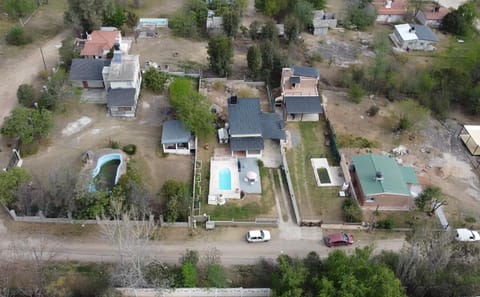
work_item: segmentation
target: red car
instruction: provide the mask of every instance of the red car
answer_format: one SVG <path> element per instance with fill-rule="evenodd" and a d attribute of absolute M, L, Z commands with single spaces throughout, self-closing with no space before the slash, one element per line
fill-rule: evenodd
<path fill-rule="evenodd" d="M 342 233 L 337 233 L 331 234 L 324 238 L 325 244 L 329 247 L 339 246 L 344 245 L 349 245 L 353 244 L 353 238 L 352 234 L 348 233 L 340 232 Z"/>

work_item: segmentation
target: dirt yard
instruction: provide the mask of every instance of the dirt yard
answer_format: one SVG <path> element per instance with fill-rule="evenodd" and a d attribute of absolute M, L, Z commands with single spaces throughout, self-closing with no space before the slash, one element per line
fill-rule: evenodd
<path fill-rule="evenodd" d="M 111 140 L 119 142 L 121 146 L 132 143 L 137 145 L 137 153 L 132 157 L 139 166 L 145 181 L 150 190 L 156 194 L 165 180 L 173 179 L 190 182 L 192 174 L 192 162 L 191 157 L 169 155 L 165 158 L 161 152 L 160 146 L 161 132 L 161 123 L 168 118 L 168 110 L 165 96 L 155 96 L 148 92 L 144 92 L 139 104 L 136 119 L 123 119 L 108 117 L 105 107 L 96 105 L 73 102 L 68 106 L 68 112 L 57 116 L 55 129 L 49 138 L 47 144 L 43 146 L 37 154 L 25 158 L 23 166 L 34 175 L 42 179 L 46 178 L 50 172 L 73 166 L 79 169 L 82 165 L 80 157 L 86 151 L 107 147 Z M 81 118 L 87 118 L 91 120 L 78 125 L 77 132 L 65 128 Z"/>
<path fill-rule="evenodd" d="M 392 131 L 398 121 L 398 117 L 392 104 L 384 98 L 376 97 L 372 99 L 365 97 L 360 104 L 351 103 L 344 92 L 322 91 L 328 100 L 326 109 L 329 118 L 332 122 L 337 135 L 346 135 L 359 136 L 376 141 L 378 147 L 372 151 L 379 153 L 390 152 L 393 148 L 403 145 L 408 149 L 408 154 L 400 157 L 404 164 L 413 165 L 417 173 L 424 182 L 441 188 L 443 192 L 448 198 L 448 205 L 443 208 L 451 225 L 465 224 L 464 219 L 470 217 L 480 222 L 480 188 L 478 172 L 472 168 L 471 159 L 457 136 L 461 127 L 455 120 L 448 120 L 443 124 L 432 118 L 426 126 L 416 133 L 408 133 L 400 136 Z M 366 113 L 367 109 L 374 104 L 380 107 L 379 113 L 373 117 L 369 117 Z M 367 150 L 356 149 L 345 152 L 348 154 L 365 153 Z M 462 116 L 458 112 L 451 115 L 457 118 Z"/>

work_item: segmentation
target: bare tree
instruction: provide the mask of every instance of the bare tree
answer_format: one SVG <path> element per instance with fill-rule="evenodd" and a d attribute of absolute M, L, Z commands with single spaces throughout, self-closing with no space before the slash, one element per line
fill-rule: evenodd
<path fill-rule="evenodd" d="M 439 198 L 435 198 L 433 199 L 429 213 L 429 215 L 433 215 L 437 209 L 444 205 L 447 205 L 447 200 L 443 197 Z"/>
<path fill-rule="evenodd" d="M 48 296 L 47 290 L 48 280 L 47 270 L 54 260 L 59 248 L 58 244 L 53 244 L 44 236 L 36 238 L 15 238 L 6 252 L 9 254 L 8 257 L 2 257 L 0 264 L 2 268 L 8 269 L 8 275 L 3 275 L 1 282 L 2 289 L 4 288 L 0 294 L 6 294 L 3 296 L 9 296 L 9 287 L 14 287 L 18 289 L 23 296 L 40 296 L 38 297 Z"/>
<path fill-rule="evenodd" d="M 136 212 L 132 211 L 125 213 L 121 211 L 122 207 L 118 204 L 113 206 L 115 216 L 111 219 L 104 217 L 97 219 L 103 235 L 108 239 L 116 250 L 118 259 L 117 270 L 113 273 L 112 280 L 115 285 L 130 287 L 143 287 L 147 285 L 145 273 L 145 267 L 150 263 L 156 261 L 147 250 L 147 246 L 154 233 L 156 225 L 152 216 L 148 217 L 138 215 Z"/>

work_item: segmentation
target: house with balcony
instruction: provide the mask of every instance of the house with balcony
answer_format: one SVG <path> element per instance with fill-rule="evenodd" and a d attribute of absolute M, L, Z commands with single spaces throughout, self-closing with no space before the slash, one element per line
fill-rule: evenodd
<path fill-rule="evenodd" d="M 284 122 L 279 114 L 262 112 L 260 106 L 260 100 L 257 98 L 239 98 L 233 96 L 228 99 L 228 126 L 230 149 L 233 156 L 261 158 L 264 148 L 264 139 L 270 139 L 279 141 L 283 141 L 286 139 Z"/>
<path fill-rule="evenodd" d="M 100 104 L 106 104 L 108 111 L 111 116 L 129 117 L 134 117 L 136 112 L 137 103 L 141 87 L 141 73 L 138 55 L 125 55 L 118 51 L 111 60 L 107 59 L 73 59 L 70 71 L 69 78 L 73 86 L 82 88 L 86 94 L 91 91 L 95 91 L 93 96 L 85 96 L 90 98 L 84 101 Z"/>
<path fill-rule="evenodd" d="M 283 116 L 286 121 L 318 121 L 320 113 L 323 113 L 320 96 L 318 88 L 318 84 L 320 77 L 318 70 L 312 67 L 296 66 L 282 69 L 281 82 L 281 96 L 275 99 L 275 105 L 281 107 L 282 107 Z"/>
<path fill-rule="evenodd" d="M 413 24 L 400 24 L 394 26 L 395 30 L 391 35 L 390 33 L 390 38 L 395 45 L 399 48 L 407 51 L 411 50 L 415 50 L 432 51 L 436 49 L 434 45 L 439 42 L 439 39 L 433 32 L 429 27 L 423 25 Z"/>
<path fill-rule="evenodd" d="M 83 46 L 80 51 L 80 56 L 85 57 L 83 58 L 101 59 L 107 58 L 107 54 L 115 47 L 115 51 L 120 51 L 124 54 L 128 54 L 131 44 L 131 40 L 127 39 L 123 39 L 121 33 L 117 28 L 111 27 L 103 27 L 99 30 L 94 30 L 91 34 L 87 34 L 87 38 L 85 40 L 81 40 L 80 43 Z"/>

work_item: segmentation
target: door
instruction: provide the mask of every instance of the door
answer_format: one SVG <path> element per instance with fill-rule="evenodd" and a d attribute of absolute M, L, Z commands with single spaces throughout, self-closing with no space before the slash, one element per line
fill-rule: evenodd
<path fill-rule="evenodd" d="M 82 80 L 83 88 L 88 88 L 88 81 L 84 80 L 83 82 Z"/>

